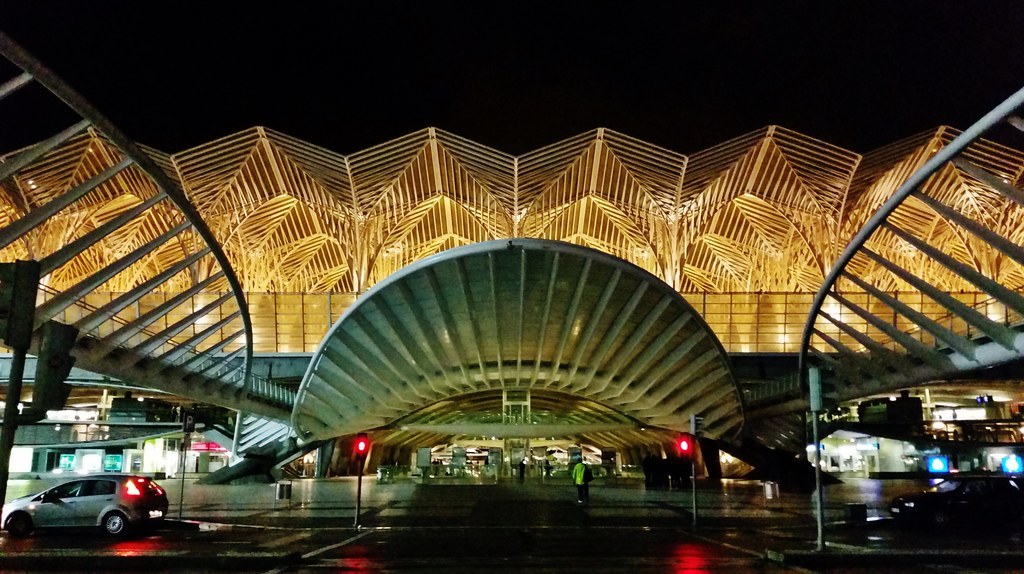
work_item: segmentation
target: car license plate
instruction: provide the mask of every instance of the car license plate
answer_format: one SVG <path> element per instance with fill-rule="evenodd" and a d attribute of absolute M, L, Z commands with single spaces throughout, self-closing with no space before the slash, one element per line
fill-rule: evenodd
<path fill-rule="evenodd" d="M 149 511 L 149 517 L 152 518 L 159 518 L 163 517 L 164 514 L 162 510 L 153 510 Z"/>
<path fill-rule="evenodd" d="M 901 510 L 897 507 L 894 507 L 890 509 L 893 514 L 898 514 L 900 511 Z"/>

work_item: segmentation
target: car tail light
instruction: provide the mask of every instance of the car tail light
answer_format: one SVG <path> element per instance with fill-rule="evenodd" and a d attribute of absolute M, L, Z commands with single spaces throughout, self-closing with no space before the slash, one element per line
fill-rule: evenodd
<path fill-rule="evenodd" d="M 140 496 L 142 493 L 139 488 L 134 481 L 130 480 L 126 484 L 126 495 L 131 496 Z"/>

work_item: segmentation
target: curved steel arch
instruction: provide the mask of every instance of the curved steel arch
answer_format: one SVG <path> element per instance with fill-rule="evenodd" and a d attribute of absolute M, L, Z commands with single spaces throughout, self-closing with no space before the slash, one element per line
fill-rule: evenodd
<path fill-rule="evenodd" d="M 410 265 L 373 287 L 343 314 L 319 346 L 300 386 L 291 423 L 304 442 L 390 426 L 409 413 L 440 401 L 483 391 L 525 389 L 574 395 L 606 405 L 643 425 L 687 431 L 689 413 L 703 415 L 708 436 L 735 439 L 743 424 L 743 403 L 724 350 L 703 320 L 677 292 L 647 271 L 602 252 L 563 242 L 532 239 L 490 241 L 452 249 Z"/>
<path fill-rule="evenodd" d="M 0 165 L 0 181 L 7 196 L 20 197 L 4 215 L 8 223 L 0 229 L 0 245 L 7 257 L 29 256 L 41 262 L 44 276 L 61 275 L 67 279 L 58 289 L 44 284 L 36 311 L 36 329 L 50 319 L 79 327 L 80 336 L 73 352 L 78 367 L 130 381 L 144 380 L 146 386 L 234 408 L 240 408 L 283 419 L 293 400 L 292 393 L 251 377 L 253 331 L 244 292 L 223 249 L 180 187 L 150 154 L 125 135 L 87 101 L 8 36 L 0 32 L 0 53 L 23 72 L 0 86 L 0 100 L 36 84 L 60 101 L 60 112 L 70 111 L 79 118 L 71 127 L 5 157 Z M 127 292 L 98 306 L 88 297 L 123 273 L 131 275 Z M 145 295 L 162 288 L 174 294 L 145 313 L 127 311 Z M 48 226 L 59 225 L 70 206 L 77 208 L 78 227 L 70 225 L 45 240 Z M 97 198 L 123 200 L 115 209 L 89 211 Z M 88 269 L 80 260 L 89 255 L 110 260 Z M 219 296 L 208 292 L 227 286 L 227 293 Z"/>
<path fill-rule="evenodd" d="M 989 367 L 1021 359 L 1024 350 L 1024 295 L 1020 294 L 1021 285 L 1003 285 L 991 270 L 946 252 L 931 236 L 931 226 L 922 230 L 910 217 L 893 217 L 913 197 L 950 228 L 962 230 L 989 248 L 990 253 L 1024 267 L 1024 248 L 1018 235 L 994 228 L 988 215 L 1024 210 L 1024 192 L 1015 187 L 1020 174 L 1000 173 L 970 149 L 986 132 L 1004 120 L 1019 129 L 1022 122 L 1012 114 L 1024 104 L 1024 89 L 1017 91 L 927 160 L 888 198 L 857 232 L 837 260 L 814 299 L 802 335 L 799 358 L 799 372 L 804 390 L 813 355 L 822 370 L 822 380 L 827 396 L 837 401 L 894 390 L 960 372 Z M 934 262 L 992 297 L 979 309 L 961 303 L 954 294 L 943 290 L 936 273 L 923 278 L 906 269 L 892 249 L 884 249 L 883 240 L 903 246 L 908 260 L 916 256 Z M 956 204 L 956 197 L 937 198 L 926 193 L 930 179 L 951 164 L 959 177 L 976 182 L 997 199 L 986 212 L 966 211 Z M 925 312 L 873 285 L 884 278 L 887 284 L 907 284 L 947 311 L 945 318 Z M 855 259 L 872 264 L 877 273 L 868 280 L 849 270 Z"/>

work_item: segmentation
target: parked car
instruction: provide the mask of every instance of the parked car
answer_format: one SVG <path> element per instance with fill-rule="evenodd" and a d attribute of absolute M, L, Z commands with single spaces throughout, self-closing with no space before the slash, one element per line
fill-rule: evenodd
<path fill-rule="evenodd" d="M 953 522 L 1002 522 L 1021 519 L 1024 514 L 1024 492 L 1013 478 L 1005 476 L 985 476 L 963 477 L 958 476 L 940 482 L 924 491 L 896 497 L 889 506 L 892 516 L 902 521 L 926 523 L 936 526 L 943 526 Z"/>
<path fill-rule="evenodd" d="M 145 525 L 152 525 L 163 520 L 168 508 L 168 500 L 164 489 L 148 477 L 122 474 L 105 474 L 95 476 L 81 477 L 34 494 L 16 499 L 4 505 L 0 524 L 13 536 L 27 536 L 36 528 L 98 526 L 109 535 L 120 535 L 133 528 Z"/>

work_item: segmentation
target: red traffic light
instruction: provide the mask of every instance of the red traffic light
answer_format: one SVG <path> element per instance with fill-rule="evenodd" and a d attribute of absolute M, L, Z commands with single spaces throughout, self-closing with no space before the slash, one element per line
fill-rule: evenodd
<path fill-rule="evenodd" d="M 684 458 L 689 458 L 693 456 L 697 447 L 696 438 L 691 434 L 683 434 L 676 440 L 676 445 L 679 455 Z"/>
<path fill-rule="evenodd" d="M 359 433 L 356 438 L 354 446 L 355 447 L 355 451 L 358 456 L 365 456 L 368 452 L 370 444 L 369 440 L 366 433 Z"/>

